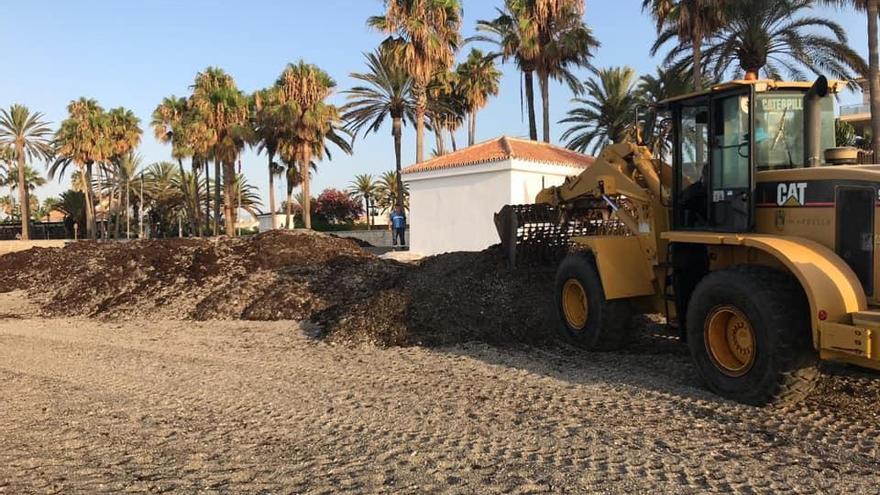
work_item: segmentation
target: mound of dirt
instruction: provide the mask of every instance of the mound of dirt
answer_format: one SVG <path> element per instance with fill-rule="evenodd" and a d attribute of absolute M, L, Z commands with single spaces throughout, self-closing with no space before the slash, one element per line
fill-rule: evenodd
<path fill-rule="evenodd" d="M 511 270 L 506 267 L 500 250 L 494 247 L 482 252 L 451 253 L 428 258 L 407 273 L 396 286 L 368 297 L 349 307 L 336 307 L 318 314 L 316 320 L 323 325 L 328 340 L 336 342 L 370 342 L 381 345 L 443 345 L 471 341 L 480 341 L 494 344 L 537 343 L 552 337 L 549 331 L 556 324 L 553 307 L 553 271 L 544 269 Z"/>
<path fill-rule="evenodd" d="M 349 343 L 370 342 L 379 345 L 441 345 L 474 340 L 499 344 L 515 342 L 535 343 L 547 339 L 553 322 L 552 297 L 552 273 L 542 269 L 508 271 L 498 248 L 476 253 L 453 253 L 430 258 L 415 266 L 377 258 L 350 240 L 316 233 L 274 231 L 245 239 L 186 239 L 121 242 L 77 242 L 60 249 L 34 249 L 0 257 L 0 291 L 25 290 L 48 316 L 78 316 L 123 319 L 184 319 L 313 320 L 322 326 L 322 335 L 332 342 Z"/>
<path fill-rule="evenodd" d="M 51 316 L 80 316 L 118 318 L 215 319 L 300 320 L 339 304 L 344 305 L 394 285 L 407 267 L 381 260 L 363 250 L 351 241 L 313 233 L 275 231 L 244 239 L 185 239 L 102 243 L 94 242 L 73 243 L 61 249 L 34 249 L 0 257 L 0 291 L 23 289 Z"/>
<path fill-rule="evenodd" d="M 320 324 L 327 340 L 343 343 L 371 342 L 380 345 L 439 345 L 479 340 L 487 343 L 536 342 L 547 338 L 552 322 L 552 273 L 541 270 L 507 270 L 499 249 L 492 248 L 480 253 L 453 253 L 430 258 L 415 266 L 377 258 L 350 240 L 316 233 L 275 231 L 244 239 L 185 239 L 120 242 L 77 242 L 60 249 L 34 249 L 0 257 L 0 291 L 25 290 L 47 315 L 116 318 L 191 319 L 312 320 Z"/>
<path fill-rule="evenodd" d="M 329 234 L 330 236 L 348 240 L 353 242 L 359 246 L 363 248 L 372 247 L 376 247 L 368 241 L 355 237 L 351 237 L 341 236 L 333 234 Z"/>

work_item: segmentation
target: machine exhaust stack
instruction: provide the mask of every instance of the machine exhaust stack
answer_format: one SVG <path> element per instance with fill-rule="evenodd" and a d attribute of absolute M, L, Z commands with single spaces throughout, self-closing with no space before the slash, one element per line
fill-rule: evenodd
<path fill-rule="evenodd" d="M 821 125 L 822 121 L 821 102 L 823 98 L 827 97 L 829 90 L 828 79 L 824 76 L 820 76 L 815 82 L 810 90 L 806 93 L 804 101 L 805 108 L 804 114 L 805 158 L 805 167 L 814 167 L 821 166 L 823 159 L 823 151 L 821 141 Z"/>

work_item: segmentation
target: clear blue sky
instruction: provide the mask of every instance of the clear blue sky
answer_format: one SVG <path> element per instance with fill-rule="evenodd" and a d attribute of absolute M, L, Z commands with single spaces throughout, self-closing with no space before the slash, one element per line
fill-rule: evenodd
<path fill-rule="evenodd" d="M 82 96 L 94 97 L 106 108 L 124 106 L 133 109 L 146 129 L 140 152 L 147 163 L 169 159 L 169 149 L 156 142 L 147 126 L 152 110 L 165 95 L 186 95 L 196 73 L 208 66 L 220 66 L 234 76 L 240 88 L 249 92 L 272 84 L 286 63 L 302 59 L 320 65 L 336 79 L 340 91 L 353 85 L 347 74 L 364 69 L 362 53 L 373 49 L 383 37 L 365 26 L 366 17 L 382 13 L 382 0 L 184 0 L 121 1 L 117 0 L 5 0 L 0 15 L 0 45 L 4 57 L 0 88 L 0 108 L 19 102 L 45 114 L 56 126 L 65 116 L 67 102 Z M 640 10 L 641 0 L 587 0 L 586 20 L 602 44 L 594 62 L 597 66 L 630 65 L 641 73 L 653 72 L 657 62 L 647 54 L 654 37 L 653 25 Z M 334 152 L 334 161 L 321 163 L 313 190 L 334 187 L 344 188 L 358 172 L 377 174 L 393 168 L 393 151 L 389 127 L 357 141 L 353 157 Z M 521 119 L 519 78 L 514 68 L 506 65 L 501 94 L 478 116 L 477 141 L 504 134 L 516 136 L 527 135 L 527 123 Z M 863 15 L 824 8 L 817 14 L 835 19 L 846 28 L 852 45 L 866 57 L 867 39 Z M 472 34 L 476 20 L 493 17 L 502 0 L 464 0 L 464 35 Z M 265 192 L 267 181 L 265 158 L 248 151 L 243 156 L 243 168 L 250 181 Z M 562 86 L 552 88 L 551 114 L 554 123 L 564 115 L 571 95 Z M 414 160 L 414 133 L 409 130 L 404 135 L 404 163 Z M 41 198 L 60 192 L 69 185 L 66 177 L 61 184 L 54 183 L 37 192 Z M 457 138 L 460 144 L 467 140 L 463 131 Z M 855 95 L 845 95 L 843 102 L 855 100 Z M 562 132 L 554 125 L 554 139 Z M 334 99 L 341 103 L 344 99 L 337 94 Z"/>

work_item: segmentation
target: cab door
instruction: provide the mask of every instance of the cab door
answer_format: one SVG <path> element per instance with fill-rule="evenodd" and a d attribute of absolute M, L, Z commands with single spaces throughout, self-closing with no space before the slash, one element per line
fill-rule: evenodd
<path fill-rule="evenodd" d="M 674 131 L 673 164 L 675 179 L 674 183 L 673 228 L 681 230 L 706 230 L 710 227 L 709 160 L 709 145 L 710 102 L 708 98 L 702 97 L 677 102 L 673 105 Z"/>
<path fill-rule="evenodd" d="M 753 189 L 751 130 L 751 99 L 748 91 L 714 95 L 710 100 L 709 151 L 709 226 L 711 230 L 730 232 L 740 232 L 751 231 L 753 224 L 754 199 Z"/>

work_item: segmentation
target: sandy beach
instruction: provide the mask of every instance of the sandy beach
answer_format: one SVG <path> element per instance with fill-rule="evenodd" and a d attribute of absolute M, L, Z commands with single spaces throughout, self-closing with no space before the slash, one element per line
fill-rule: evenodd
<path fill-rule="evenodd" d="M 430 349 L 333 346 L 313 339 L 309 329 L 291 322 L 106 321 L 38 318 L 20 292 L 0 297 L 0 380 L 0 493 L 474 493 L 749 493 L 870 492 L 875 490 L 880 458 L 877 377 L 850 370 L 830 371 L 817 395 L 792 409 L 758 409 L 719 399 L 699 386 L 682 345 L 658 340 L 623 353 L 591 354 L 563 346 L 540 347 L 467 344 Z"/>

